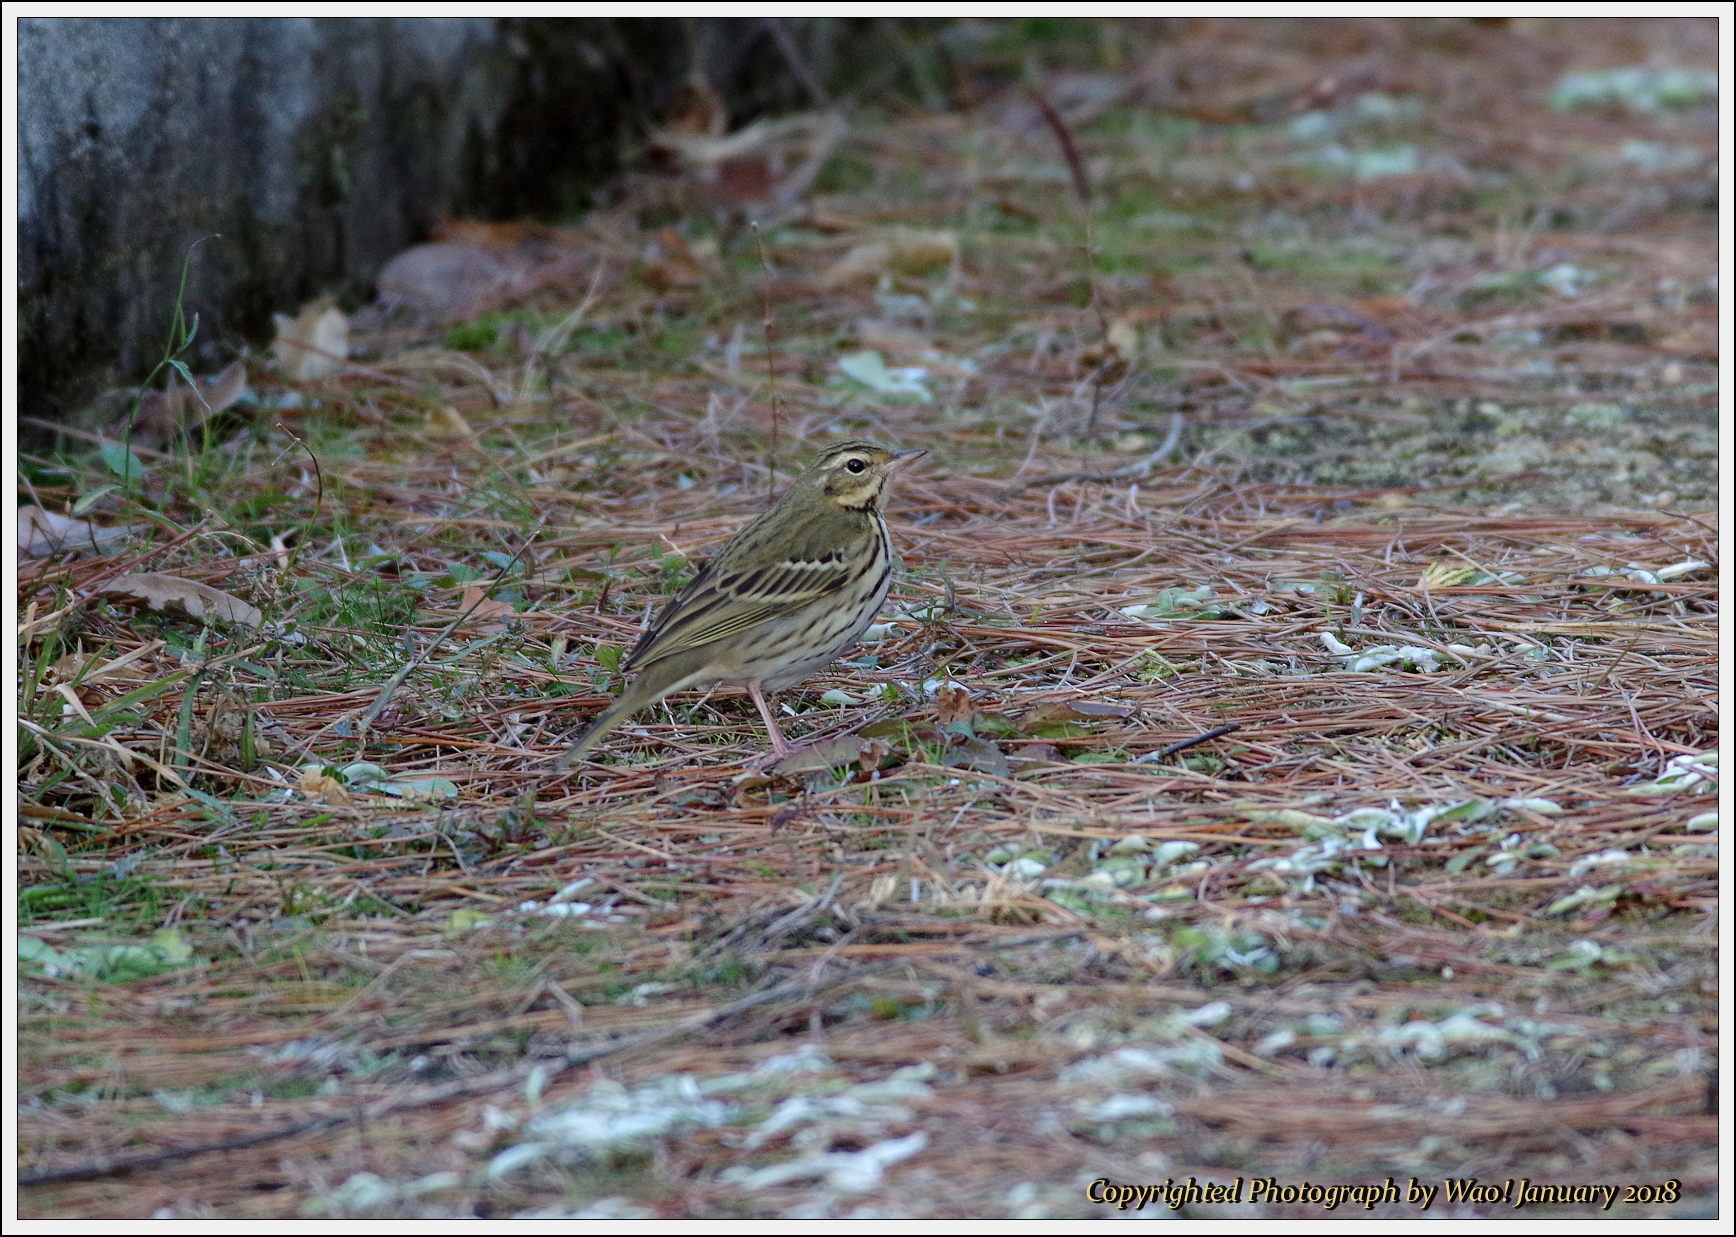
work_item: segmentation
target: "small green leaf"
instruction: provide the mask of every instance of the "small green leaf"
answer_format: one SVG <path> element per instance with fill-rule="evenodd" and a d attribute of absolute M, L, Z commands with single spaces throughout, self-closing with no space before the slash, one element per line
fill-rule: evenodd
<path fill-rule="evenodd" d="M 152 935 L 152 947 L 156 949 L 165 961 L 174 965 L 180 965 L 192 959 L 193 950 L 184 933 L 177 928 L 164 928 Z"/>
<path fill-rule="evenodd" d="M 882 395 L 910 397 L 925 402 L 932 398 L 926 386 L 927 372 L 923 367 L 888 367 L 879 353 L 871 350 L 849 354 L 839 359 L 838 366 L 843 375 Z"/>
<path fill-rule="evenodd" d="M 840 371 L 871 389 L 883 390 L 888 380 L 888 373 L 882 357 L 876 351 L 862 351 L 842 357 L 838 363 Z"/>
<path fill-rule="evenodd" d="M 415 779 L 404 779 L 382 782 L 372 785 L 370 789 L 414 801 L 432 801 L 457 798 L 459 794 L 456 784 L 449 779 L 438 777 Z"/>
<path fill-rule="evenodd" d="M 71 513 L 76 516 L 81 516 L 95 507 L 99 500 L 108 494 L 120 488 L 113 484 L 101 486 L 83 495 L 74 502 Z"/>
<path fill-rule="evenodd" d="M 99 448 L 99 454 L 105 465 L 113 473 L 128 482 L 136 480 L 143 475 L 146 467 L 136 454 L 125 444 L 103 441 Z"/>
<path fill-rule="evenodd" d="M 361 761 L 351 763 L 336 771 L 336 776 L 347 786 L 361 788 L 389 779 L 389 775 L 384 768 L 372 762 Z"/>

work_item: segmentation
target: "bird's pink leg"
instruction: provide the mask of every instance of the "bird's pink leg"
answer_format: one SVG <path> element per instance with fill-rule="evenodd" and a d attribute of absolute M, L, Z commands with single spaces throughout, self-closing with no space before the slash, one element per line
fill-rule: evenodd
<path fill-rule="evenodd" d="M 774 754 L 779 760 L 790 755 L 792 750 L 779 729 L 759 684 L 750 682 L 747 686 L 751 696 L 764 720 L 772 741 Z"/>

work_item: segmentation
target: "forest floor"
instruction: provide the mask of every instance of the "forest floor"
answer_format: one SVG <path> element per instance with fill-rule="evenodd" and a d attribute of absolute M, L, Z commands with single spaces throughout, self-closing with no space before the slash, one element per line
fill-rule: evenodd
<path fill-rule="evenodd" d="M 698 91 L 647 168 L 569 228 L 460 223 L 394 271 L 390 311 L 308 313 L 191 434 L 151 433 L 187 408 L 154 396 L 131 432 L 24 459 L 22 486 L 63 543 L 32 524 L 20 575 L 19 1128 L 22 1215 L 40 1217 L 1042 1217 L 1599 1216 L 1713 1216 L 1717 1197 L 1717 37 L 1713 21 L 1186 21 L 1130 24 L 959 22 L 909 45 L 901 95 L 850 100 L 837 126 L 803 120 L 720 143 Z M 549 761 L 620 688 L 619 658 L 653 610 L 823 444 L 845 435 L 928 449 L 888 507 L 901 572 L 870 642 L 781 701 L 797 758 L 768 765 L 763 725 L 743 692 L 678 695 L 631 721 L 570 772 Z"/>

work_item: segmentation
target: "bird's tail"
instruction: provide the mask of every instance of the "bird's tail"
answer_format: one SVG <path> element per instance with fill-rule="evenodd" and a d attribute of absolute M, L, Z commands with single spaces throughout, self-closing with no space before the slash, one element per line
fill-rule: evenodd
<path fill-rule="evenodd" d="M 598 716 L 584 732 L 554 763 L 555 768 L 565 768 L 576 762 L 600 740 L 639 711 L 670 693 L 688 685 L 694 675 L 671 680 L 668 675 L 655 672 L 661 667 L 654 667 L 641 673 L 623 692 L 621 696 Z"/>

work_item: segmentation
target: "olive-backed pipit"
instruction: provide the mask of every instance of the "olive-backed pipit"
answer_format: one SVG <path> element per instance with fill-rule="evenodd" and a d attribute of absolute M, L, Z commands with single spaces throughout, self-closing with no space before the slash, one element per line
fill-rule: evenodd
<path fill-rule="evenodd" d="M 891 546 L 881 507 L 893 475 L 925 450 L 896 452 L 859 439 L 828 447 L 768 510 L 734 536 L 654 618 L 621 665 L 638 675 L 557 762 L 570 765 L 629 716 L 675 691 L 722 682 L 744 685 L 764 718 L 776 756 L 790 753 L 763 694 L 795 685 L 843 653 L 873 621 L 887 594 L 891 572 Z"/>

